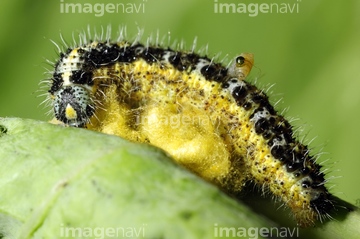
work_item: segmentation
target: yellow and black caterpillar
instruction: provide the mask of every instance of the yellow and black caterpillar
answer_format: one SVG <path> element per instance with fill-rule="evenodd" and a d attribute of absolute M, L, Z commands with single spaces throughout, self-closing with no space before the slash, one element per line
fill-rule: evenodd
<path fill-rule="evenodd" d="M 193 51 L 178 51 L 156 44 L 142 44 L 137 41 L 129 42 L 122 39 L 112 42 L 108 36 L 106 40 L 97 39 L 89 40 L 82 36 L 82 43 L 63 52 L 55 65 L 51 76 L 49 93 L 56 120 L 70 126 L 83 127 L 102 132 L 116 135 L 138 142 L 144 142 L 160 147 L 169 153 L 176 161 L 207 180 L 230 192 L 240 191 L 246 181 L 252 181 L 281 200 L 290 207 L 299 225 L 306 226 L 312 225 L 316 221 L 330 216 L 328 212 L 334 208 L 332 196 L 325 186 L 324 174 L 307 147 L 294 137 L 292 127 L 286 119 L 278 113 L 269 102 L 268 97 L 263 91 L 246 81 L 246 77 L 250 71 L 253 64 L 253 54 L 242 54 L 236 57 L 231 65 L 226 67 L 205 56 L 201 56 Z"/>

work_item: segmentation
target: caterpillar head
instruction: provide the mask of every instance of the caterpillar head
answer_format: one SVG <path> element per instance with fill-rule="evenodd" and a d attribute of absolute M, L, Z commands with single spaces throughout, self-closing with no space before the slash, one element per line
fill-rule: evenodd
<path fill-rule="evenodd" d="M 94 113 L 94 105 L 91 99 L 91 95 L 87 89 L 81 86 L 75 85 L 65 86 L 58 90 L 54 96 L 54 111 L 56 119 L 68 125 L 76 127 L 84 127 L 86 123 L 88 123 L 90 118 Z"/>

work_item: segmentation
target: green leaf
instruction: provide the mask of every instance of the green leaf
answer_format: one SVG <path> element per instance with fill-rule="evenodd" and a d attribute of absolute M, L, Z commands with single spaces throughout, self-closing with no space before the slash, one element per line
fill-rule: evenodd
<path fill-rule="evenodd" d="M 255 212 L 247 205 L 225 195 L 220 190 L 177 165 L 162 151 L 148 145 L 131 143 L 119 137 L 107 135 L 83 129 L 65 127 L 37 121 L 12 118 L 0 118 L 0 232 L 1 238 L 165 238 L 244 238 L 264 238 L 260 231 L 269 230 L 275 226 L 282 225 L 281 220 L 290 220 L 285 211 L 279 212 L 280 219 L 274 219 L 277 223 L 265 217 L 261 214 L 273 201 L 256 206 L 261 212 Z M 316 228 L 304 229 L 289 227 L 284 237 L 290 237 L 290 232 L 298 233 L 298 237 L 317 238 L 355 238 L 359 233 L 359 211 L 344 214 L 336 220 L 325 223 Z M 256 203 L 259 198 L 255 198 L 250 205 Z"/>
<path fill-rule="evenodd" d="M 1 177 L 0 182 L 1 197 L 0 202 L 2 233 L 10 238 L 60 238 L 67 228 L 124 228 L 130 236 L 132 227 L 134 235 L 129 238 L 135 237 L 135 230 L 140 233 L 140 238 L 213 238 L 216 225 L 224 225 L 228 227 L 249 227 L 255 225 L 268 226 L 267 222 L 244 206 L 227 197 L 216 188 L 176 165 L 160 150 L 153 147 L 128 142 L 118 137 L 106 135 L 83 129 L 69 128 L 31 120 L 11 119 L 0 119 L 0 125 L 7 131 L 1 135 L 0 142 Z"/>

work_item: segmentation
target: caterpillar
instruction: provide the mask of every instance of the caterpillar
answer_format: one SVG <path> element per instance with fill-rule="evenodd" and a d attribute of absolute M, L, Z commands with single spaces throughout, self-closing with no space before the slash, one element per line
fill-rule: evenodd
<path fill-rule="evenodd" d="M 132 141 L 147 143 L 161 148 L 167 152 L 179 163 L 201 177 L 217 185 L 225 191 L 232 193 L 241 191 L 245 183 L 251 181 L 280 200 L 290 208 L 298 224 L 305 227 L 331 217 L 329 213 L 334 207 L 333 196 L 325 186 L 326 180 L 320 166 L 306 145 L 302 144 L 295 136 L 291 125 L 271 104 L 267 95 L 246 79 L 254 63 L 254 57 L 251 53 L 240 54 L 227 66 L 195 51 L 185 51 L 164 46 L 158 42 L 141 44 L 139 40 L 127 41 L 121 32 L 117 41 L 112 41 L 109 29 L 105 40 L 95 34 L 95 39 L 91 40 L 91 33 L 80 33 L 80 43 L 64 51 L 57 45 L 60 55 L 48 80 L 48 99 L 52 106 L 56 121 L 69 126 L 86 128 L 109 134 L 117 135 Z"/>

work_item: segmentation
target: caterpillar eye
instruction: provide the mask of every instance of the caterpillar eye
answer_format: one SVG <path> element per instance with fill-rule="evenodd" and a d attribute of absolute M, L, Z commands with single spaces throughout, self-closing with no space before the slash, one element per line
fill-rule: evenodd
<path fill-rule="evenodd" d="M 54 107 L 54 111 L 56 119 L 68 125 L 76 127 L 84 127 L 86 123 L 88 123 L 89 119 L 94 113 L 94 109 L 89 92 L 84 88 L 80 86 L 73 85 L 64 87 L 57 92 L 55 96 Z"/>

